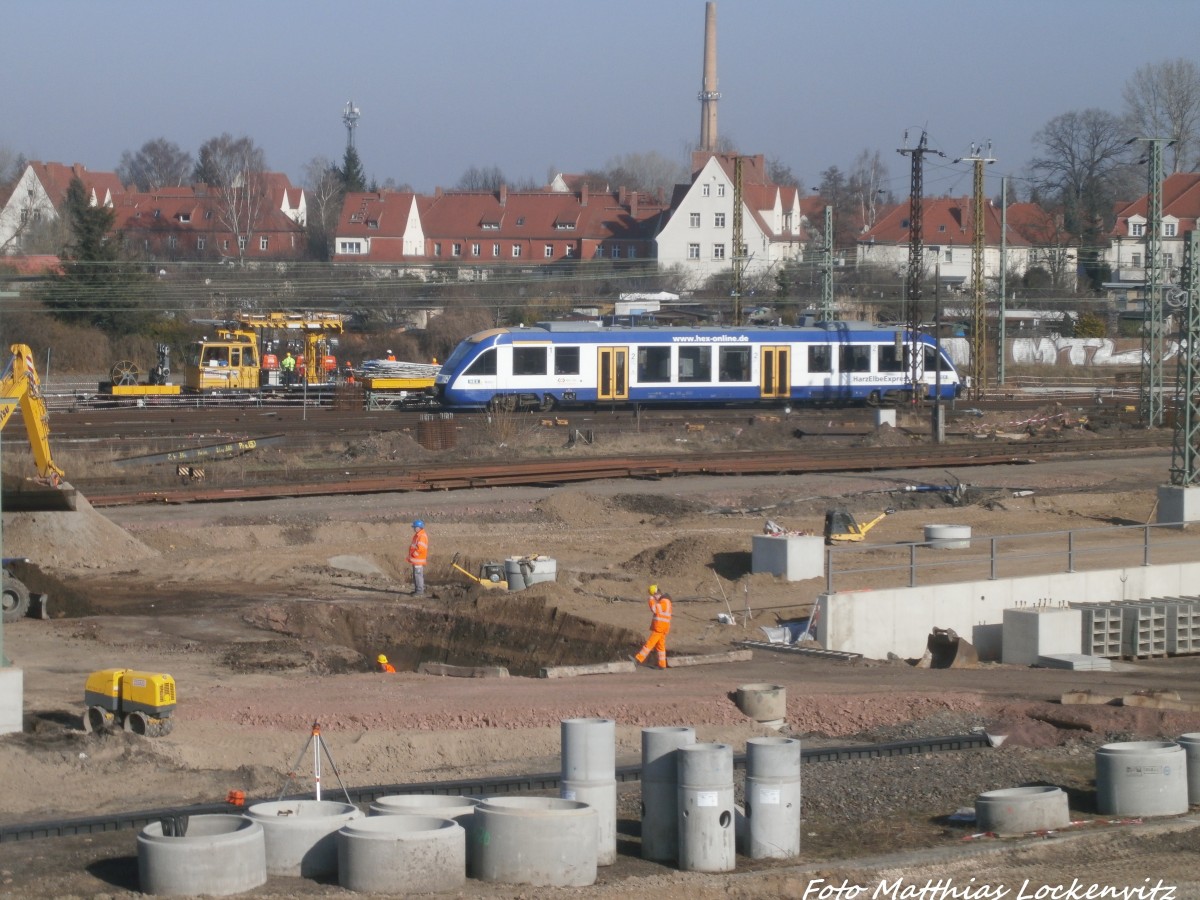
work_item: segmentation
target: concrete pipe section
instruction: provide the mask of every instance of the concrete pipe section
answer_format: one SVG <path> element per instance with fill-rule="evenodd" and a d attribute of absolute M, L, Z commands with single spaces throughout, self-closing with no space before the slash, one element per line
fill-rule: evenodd
<path fill-rule="evenodd" d="M 931 524 L 924 527 L 925 540 L 932 549 L 970 549 L 972 532 L 971 526 L 961 525 Z"/>
<path fill-rule="evenodd" d="M 747 747 L 745 802 L 747 854 L 753 859 L 797 857 L 800 853 L 801 789 L 801 742 L 796 738 L 764 737 L 748 739 Z"/>
<path fill-rule="evenodd" d="M 738 686 L 735 695 L 735 703 L 740 710 L 760 724 L 781 724 L 786 716 L 786 688 L 777 684 L 755 683 Z"/>
<path fill-rule="evenodd" d="M 974 802 L 978 830 L 1001 835 L 1016 835 L 1042 831 L 1049 831 L 1068 827 L 1070 823 L 1068 796 L 1060 788 L 1052 786 L 1031 786 L 996 790 L 980 794 Z"/>
<path fill-rule="evenodd" d="M 679 748 L 677 752 L 678 775 L 679 863 L 680 870 L 715 873 L 734 870 L 736 862 L 736 843 L 732 747 L 726 744 L 699 743 Z"/>
<path fill-rule="evenodd" d="M 1188 812 L 1188 797 L 1186 759 L 1184 748 L 1175 742 L 1146 741 L 1142 742 L 1120 742 L 1103 745 L 1096 752 L 1097 811 L 1104 815 L 1139 816 L 1162 816 L 1182 814 Z"/>
<path fill-rule="evenodd" d="M 675 863 L 678 858 L 678 782 L 676 749 L 695 744 L 695 731 L 693 727 L 667 726 L 642 729 L 642 755 L 641 854 L 644 859 Z"/>
<path fill-rule="evenodd" d="M 268 878 L 264 833 L 261 826 L 240 815 L 218 814 L 191 816 L 182 835 L 164 834 L 163 822 L 151 822 L 139 832 L 137 840 L 140 890 L 146 894 L 184 896 L 206 895 L 225 896 L 245 892 L 265 884 Z"/>
<path fill-rule="evenodd" d="M 562 799 L 584 802 L 596 809 L 598 816 L 597 864 L 602 866 L 615 864 L 617 853 L 617 835 L 616 822 L 617 794 L 615 748 L 615 720 L 602 718 L 576 718 L 561 721 L 561 770 L 560 795 Z"/>
<path fill-rule="evenodd" d="M 454 820 L 469 833 L 471 824 L 477 801 L 469 797 L 425 794 L 396 794 L 379 797 L 369 805 L 370 816 L 393 815 L 419 815 Z"/>
<path fill-rule="evenodd" d="M 404 895 L 459 891 L 466 883 L 466 831 L 454 820 L 422 815 L 389 814 L 349 821 L 336 833 L 338 881 L 341 887 L 358 892 L 394 893 L 401 890 Z"/>
<path fill-rule="evenodd" d="M 1200 733 L 1190 733 L 1181 735 L 1176 742 L 1184 749 L 1186 762 L 1187 776 L 1187 792 L 1189 805 L 1200 805 Z"/>
<path fill-rule="evenodd" d="M 353 804 L 324 800 L 291 800 L 256 804 L 248 808 L 246 816 L 261 825 L 265 834 L 267 869 L 270 875 L 313 877 L 335 874 L 337 865 L 336 832 L 348 822 L 361 816 L 361 812 Z"/>
<path fill-rule="evenodd" d="M 468 853 L 468 862 L 474 877 L 481 881 L 542 886 L 580 887 L 594 885 L 597 875 L 598 813 L 585 803 L 557 798 L 533 797 L 491 797 L 482 799 L 475 813 L 475 831 Z"/>

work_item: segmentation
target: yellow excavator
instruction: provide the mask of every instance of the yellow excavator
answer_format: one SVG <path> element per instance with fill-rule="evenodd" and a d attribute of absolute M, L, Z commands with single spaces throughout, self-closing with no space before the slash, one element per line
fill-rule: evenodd
<path fill-rule="evenodd" d="M 64 471 L 53 460 L 49 444 L 48 414 L 31 348 L 23 344 L 15 344 L 10 346 L 12 356 L 0 379 L 0 431 L 8 423 L 16 409 L 20 407 L 37 472 L 37 481 L 57 489 L 63 488 Z M 33 592 L 14 574 L 13 567 L 29 561 L 22 558 L 5 558 L 2 562 L 2 588 L 0 592 L 0 608 L 4 622 L 9 623 L 28 615 L 46 618 L 47 595 Z M 69 495 L 62 495 L 62 503 L 52 503 L 53 508 L 74 508 L 74 492 L 70 490 Z"/>
<path fill-rule="evenodd" d="M 0 431 L 7 424 L 17 407 L 20 408 L 40 481 L 55 487 L 59 487 L 65 474 L 52 458 L 49 445 L 48 413 L 41 391 L 40 380 L 34 364 L 32 350 L 25 344 L 15 344 L 10 346 L 12 356 L 0 380 Z"/>

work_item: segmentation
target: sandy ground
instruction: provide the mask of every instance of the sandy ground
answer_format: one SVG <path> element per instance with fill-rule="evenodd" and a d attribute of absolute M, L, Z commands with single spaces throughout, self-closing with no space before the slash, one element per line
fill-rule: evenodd
<path fill-rule="evenodd" d="M 639 646 L 648 623 L 646 585 L 658 582 L 677 600 L 671 652 L 715 653 L 807 613 L 824 580 L 791 583 L 749 570 L 751 540 L 769 518 L 789 530 L 820 533 L 824 508 L 843 501 L 862 514 L 891 504 L 899 509 L 870 534 L 878 547 L 919 538 L 926 523 L 970 524 L 976 536 L 1152 521 L 1155 486 L 1165 478 L 1169 455 L 1145 454 L 1115 459 L 1080 458 L 1033 466 L 840 476 L 696 478 L 657 482 L 605 482 L 560 489 L 507 488 L 437 494 L 299 500 L 4 515 L 5 552 L 38 558 L 59 618 L 4 627 L 4 650 L 25 676 L 26 733 L 0 738 L 0 764 L 7 773 L 0 824 L 219 800 L 232 788 L 262 799 L 281 792 L 317 721 L 347 785 L 390 784 L 558 769 L 559 721 L 578 715 L 616 719 L 619 763 L 638 761 L 642 726 L 692 724 L 701 740 L 724 740 L 740 751 L 751 736 L 775 733 L 747 719 L 730 699 L 738 685 L 763 681 L 787 687 L 787 731 L 809 742 L 853 742 L 891 728 L 952 723 L 1011 735 L 1011 748 L 1060 748 L 1085 735 L 1159 738 L 1200 730 L 1200 715 L 1110 707 L 1061 707 L 1056 700 L 1066 690 L 1124 693 L 1166 688 L 1200 701 L 1200 659 L 1148 660 L 1099 674 L 991 666 L 935 672 L 906 663 L 924 648 L 898 648 L 900 660 L 850 663 L 757 652 L 751 662 L 569 679 L 468 679 L 370 672 L 377 651 L 411 669 L 420 661 L 499 665 L 531 673 L 540 665 L 623 658 Z M 709 880 L 657 868 L 605 879 L 595 892 L 625 896 L 800 896 L 814 877 L 849 872 L 865 883 L 890 871 L 980 873 L 1012 863 L 1012 856 L 960 864 L 881 842 L 861 852 L 905 851 L 903 862 L 813 862 L 809 869 Z M 133 835 L 0 847 L 0 896 L 92 896 L 126 890 Z M 169 736 L 85 735 L 77 727 L 86 673 L 112 665 L 170 672 L 180 685 L 175 729 Z M 536 553 L 556 560 L 558 580 L 517 593 L 485 590 L 451 567 Z M 424 518 L 431 534 L 430 597 L 409 598 L 404 556 L 415 516 Z M 968 506 L 899 489 L 932 479 L 961 481 L 979 488 Z M 339 889 L 284 880 L 257 896 L 291 896 Z M 1177 883 L 1200 883 L 1194 850 L 1174 876 Z M 1130 840 L 1126 852 L 1156 859 L 1162 847 Z M 1045 859 L 1028 847 L 1023 863 L 1034 871 Z M 1156 871 L 1140 859 L 1129 874 Z M 1109 857 L 1089 844 L 1080 854 Z M 306 789 L 303 765 L 294 784 Z"/>

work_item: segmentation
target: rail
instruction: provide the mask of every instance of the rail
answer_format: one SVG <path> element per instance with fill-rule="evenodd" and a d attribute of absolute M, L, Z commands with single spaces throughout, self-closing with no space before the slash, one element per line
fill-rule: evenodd
<path fill-rule="evenodd" d="M 1123 525 L 1016 535 L 972 536 L 965 550 L 945 549 L 946 538 L 884 545 L 831 546 L 826 548 L 826 592 L 881 588 L 880 575 L 894 575 L 894 582 L 886 587 L 912 587 L 940 583 L 986 580 L 1021 576 L 1151 565 L 1155 563 L 1200 560 L 1200 543 L 1175 523 Z M 846 560 L 856 557 L 869 557 L 873 564 L 847 565 Z"/>

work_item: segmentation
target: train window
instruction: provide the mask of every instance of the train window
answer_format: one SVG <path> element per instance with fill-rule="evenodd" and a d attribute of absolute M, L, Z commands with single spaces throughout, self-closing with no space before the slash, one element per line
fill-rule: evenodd
<path fill-rule="evenodd" d="M 642 383 L 670 383 L 671 379 L 670 360 L 670 347 L 651 346 L 638 348 L 637 356 L 638 364 L 638 381 Z"/>
<path fill-rule="evenodd" d="M 547 347 L 540 346 L 536 347 L 513 347 L 513 376 L 543 376 L 547 374 Z"/>
<path fill-rule="evenodd" d="M 808 348 L 808 371 L 811 373 L 830 373 L 832 370 L 832 352 L 830 346 L 820 345 L 810 345 Z"/>
<path fill-rule="evenodd" d="M 750 380 L 750 347 L 719 347 L 718 351 L 719 373 L 719 382 L 745 382 Z"/>
<path fill-rule="evenodd" d="M 903 352 L 893 344 L 878 345 L 878 372 L 904 372 L 906 369 Z"/>
<path fill-rule="evenodd" d="M 230 348 L 217 346 L 204 348 L 203 364 L 207 366 L 228 366 L 229 362 L 228 353 Z"/>
<path fill-rule="evenodd" d="M 678 382 L 707 382 L 712 380 L 712 358 L 711 347 L 706 346 L 698 347 L 680 347 L 678 354 L 677 368 Z"/>
<path fill-rule="evenodd" d="M 489 348 L 480 355 L 467 369 L 463 374 L 471 376 L 493 376 L 497 374 L 497 365 L 495 348 Z"/>
<path fill-rule="evenodd" d="M 951 371 L 951 366 L 947 363 L 945 359 L 940 357 L 935 347 L 924 346 L 924 367 L 926 371 L 933 372 L 940 368 L 942 372 Z"/>
<path fill-rule="evenodd" d="M 231 356 L 230 363 L 232 367 L 239 367 L 242 365 L 241 358 L 241 348 L 231 348 Z"/>
<path fill-rule="evenodd" d="M 554 375 L 579 375 L 581 371 L 581 355 L 579 347 L 556 347 L 554 354 Z"/>
<path fill-rule="evenodd" d="M 849 372 L 856 373 L 871 372 L 871 347 L 867 345 L 842 345 L 839 349 L 840 354 L 839 365 L 839 370 L 844 373 Z"/>

